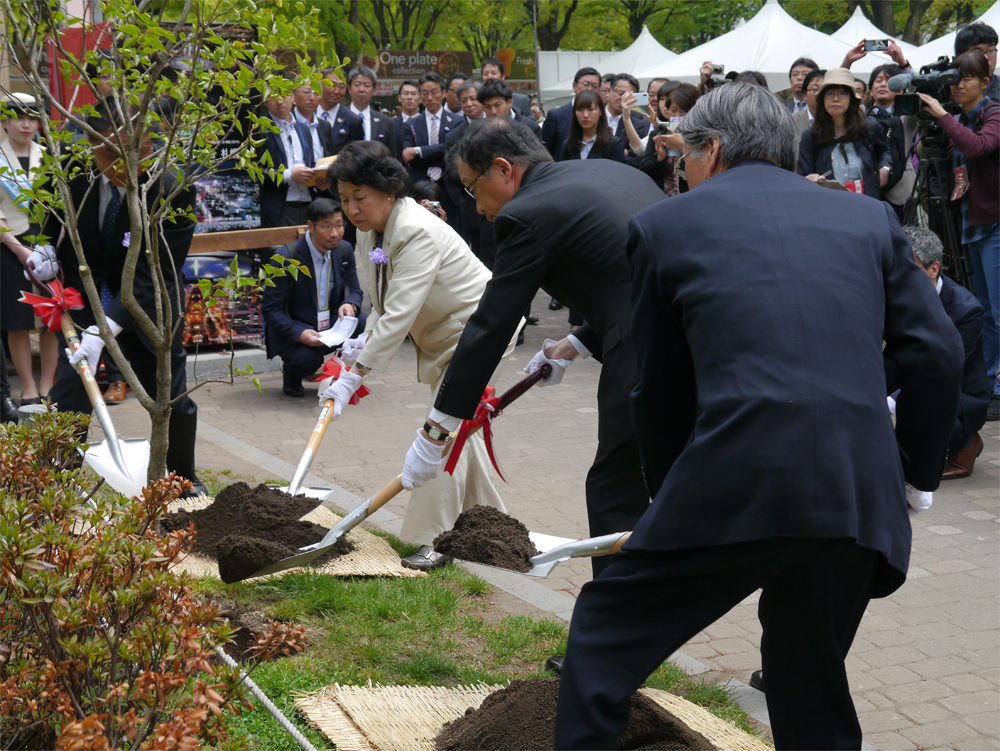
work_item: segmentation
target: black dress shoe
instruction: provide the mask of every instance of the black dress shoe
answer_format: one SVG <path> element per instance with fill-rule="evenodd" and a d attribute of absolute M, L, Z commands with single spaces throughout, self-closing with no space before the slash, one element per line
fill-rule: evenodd
<path fill-rule="evenodd" d="M 525 340 L 524 328 L 522 328 L 519 332 L 517 337 L 516 346 L 523 345 Z"/>
<path fill-rule="evenodd" d="M 22 406 L 31 405 L 36 405 L 42 403 L 42 397 L 37 397 L 26 399 L 22 397 L 20 401 Z"/>
<path fill-rule="evenodd" d="M 554 298 L 550 302 L 548 308 L 553 311 L 557 311 L 563 308 L 564 306 L 563 304 Z"/>
<path fill-rule="evenodd" d="M 305 396 L 305 390 L 300 379 L 289 378 L 288 375 L 283 373 L 283 394 L 290 397 L 301 398 Z"/>
<path fill-rule="evenodd" d="M 539 318 L 535 316 L 528 316 L 526 319 L 526 325 L 537 325 Z"/>
<path fill-rule="evenodd" d="M 564 655 L 555 655 L 548 658 L 545 663 L 544 667 L 558 675 L 561 675 L 562 670 L 565 657 Z"/>
<path fill-rule="evenodd" d="M 192 487 L 181 495 L 180 498 L 184 499 L 195 498 L 201 496 L 208 496 L 207 487 L 200 481 L 196 480 L 192 482 Z"/>
<path fill-rule="evenodd" d="M 762 670 L 757 670 L 752 673 L 750 680 L 750 686 L 763 693 L 765 692 L 764 679 Z"/>
<path fill-rule="evenodd" d="M 2 418 L 2 422 L 10 422 L 17 423 L 19 418 L 18 415 L 18 407 L 10 397 L 7 397 L 0 400 L 0 418 Z"/>
<path fill-rule="evenodd" d="M 986 417 L 986 421 L 996 421 L 1000 420 L 1000 396 L 994 394 L 991 398 L 988 408 Z"/>

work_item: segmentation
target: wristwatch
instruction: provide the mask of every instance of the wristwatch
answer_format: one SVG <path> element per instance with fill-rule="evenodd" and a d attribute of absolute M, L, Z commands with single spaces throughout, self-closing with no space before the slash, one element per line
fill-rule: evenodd
<path fill-rule="evenodd" d="M 438 441 L 444 441 L 449 439 L 450 433 L 446 430 L 433 426 L 429 422 L 425 422 L 423 428 L 431 440 Z"/>

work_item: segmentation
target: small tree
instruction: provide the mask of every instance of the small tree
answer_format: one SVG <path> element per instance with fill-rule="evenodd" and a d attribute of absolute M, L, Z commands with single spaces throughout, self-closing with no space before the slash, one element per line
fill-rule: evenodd
<path fill-rule="evenodd" d="M 258 14 L 253 4 L 227 0 L 187 1 L 168 21 L 167 4 L 147 0 L 102 0 L 105 23 L 99 26 L 66 16 L 60 4 L 49 0 L 0 0 L 6 32 L 5 46 L 19 65 L 22 77 L 42 107 L 46 152 L 32 189 L 27 192 L 37 222 L 57 209 L 63 230 L 75 247 L 84 287 L 108 350 L 151 419 L 149 481 L 165 475 L 170 408 L 170 350 L 179 326 L 183 326 L 183 279 L 180 268 L 172 269 L 177 280 L 177 296 L 170 295 L 160 263 L 173 263 L 164 246 L 164 226 L 195 220 L 181 198 L 190 195 L 197 180 L 225 168 L 240 170 L 258 182 L 277 167 L 257 153 L 266 133 L 275 130 L 272 120 L 256 110 L 264 97 L 286 95 L 298 83 L 311 79 L 318 89 L 318 70 L 340 65 L 324 59 L 313 69 L 302 55 L 296 81 L 281 79 L 273 50 L 320 37 L 314 25 L 316 13 L 301 2 L 284 3 L 295 23 L 281 16 Z M 69 181 L 85 173 L 96 192 L 98 175 L 89 139 L 116 154 L 127 175 L 124 202 L 131 218 L 130 238 L 121 288 L 121 301 L 154 347 L 157 363 L 155 394 L 145 391 L 110 332 L 80 237 L 79 218 L 70 196 Z M 52 44 L 61 73 L 93 95 L 96 104 L 73 108 L 52 95 L 38 63 Z M 155 310 L 147 313 L 136 300 L 133 287 L 140 253 L 147 259 L 154 282 Z M 66 46 L 63 31 L 76 27 L 105 38 L 105 51 L 74 54 Z M 285 272 L 283 267 L 266 265 L 254 280 L 237 274 L 223 285 L 226 289 L 273 284 L 268 277 Z M 100 113 L 121 126 L 100 134 L 88 125 L 86 116 Z M 171 62 L 184 59 L 188 70 L 174 75 Z M 81 139 L 60 125 L 59 119 L 87 135 Z M 108 94 L 99 85 L 101 77 L 111 83 Z M 222 34 L 225 27 L 248 33 Z M 165 176 L 176 176 L 167 190 Z"/>

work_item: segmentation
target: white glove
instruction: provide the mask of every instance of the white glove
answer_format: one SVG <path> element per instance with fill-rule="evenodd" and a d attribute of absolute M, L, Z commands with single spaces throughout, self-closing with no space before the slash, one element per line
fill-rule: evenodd
<path fill-rule="evenodd" d="M 42 281 L 47 281 L 55 278 L 58 272 L 58 264 L 56 260 L 55 249 L 50 245 L 37 246 L 27 259 L 26 262 L 31 268 L 38 279 Z"/>
<path fill-rule="evenodd" d="M 342 369 L 338 378 L 324 391 L 319 395 L 319 403 L 322 407 L 328 399 L 334 399 L 333 419 L 338 419 L 344 407 L 362 384 L 363 376 L 354 372 Z"/>
<path fill-rule="evenodd" d="M 85 357 L 92 370 L 97 369 L 104 346 L 104 342 L 96 325 L 93 325 L 84 330 L 80 338 L 80 347 L 73 353 L 68 347 L 65 351 L 71 365 L 75 366 Z M 108 324 L 112 334 L 116 337 L 122 331 L 122 327 L 108 317 Z"/>
<path fill-rule="evenodd" d="M 443 459 L 443 454 L 447 444 L 437 445 L 425 438 L 418 429 L 415 440 L 406 455 L 402 472 L 402 485 L 409 490 L 420 487 L 426 482 L 436 477 L 440 465 Z"/>
<path fill-rule="evenodd" d="M 356 362 L 369 336 L 367 332 L 355 338 L 347 340 L 342 346 L 341 351 L 341 357 L 345 362 L 350 363 Z"/>
<path fill-rule="evenodd" d="M 906 499 L 909 507 L 909 513 L 911 517 L 915 516 L 921 512 L 931 508 L 933 501 L 933 492 L 920 491 L 908 483 L 905 486 Z"/>
<path fill-rule="evenodd" d="M 546 339 L 541 350 L 536 354 L 524 369 L 524 373 L 532 374 L 542 365 L 546 363 L 550 364 L 552 368 L 551 374 L 540 382 L 539 386 L 555 385 L 560 383 L 567 367 L 572 363 L 572 360 L 566 359 L 550 359 L 545 354 L 546 349 L 558 343 L 550 339 Z"/>

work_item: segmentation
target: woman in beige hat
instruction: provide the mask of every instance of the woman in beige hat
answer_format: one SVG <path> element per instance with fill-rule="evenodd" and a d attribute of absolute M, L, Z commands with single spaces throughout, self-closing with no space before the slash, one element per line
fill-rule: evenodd
<path fill-rule="evenodd" d="M 816 117 L 811 127 L 802 133 L 797 171 L 812 180 L 830 179 L 840 183 L 854 192 L 878 198 L 891 170 L 891 154 L 878 126 L 873 118 L 867 118 L 861 109 L 860 97 L 854 86 L 854 75 L 846 67 L 827 70 L 822 86 L 816 95 L 817 107 Z"/>

